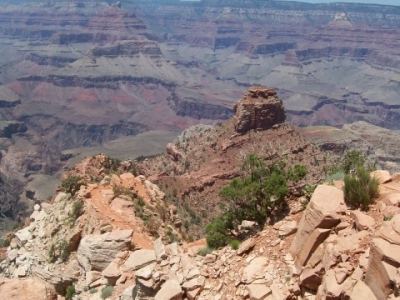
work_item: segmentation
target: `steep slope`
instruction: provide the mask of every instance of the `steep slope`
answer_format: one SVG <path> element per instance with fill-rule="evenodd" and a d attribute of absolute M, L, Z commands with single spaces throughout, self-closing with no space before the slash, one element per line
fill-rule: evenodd
<path fill-rule="evenodd" d="M 246 95 L 235 105 L 236 113 L 233 118 L 212 128 L 205 126 L 198 126 L 185 130 L 175 142 L 167 145 L 167 153 L 153 159 L 145 161 L 138 166 L 141 172 L 156 182 L 166 193 L 167 200 L 177 206 L 183 224 L 179 224 L 185 234 L 195 238 L 203 235 L 204 226 L 219 213 L 219 204 L 221 200 L 218 192 L 233 179 L 242 173 L 241 166 L 248 155 L 254 154 L 260 157 L 268 163 L 282 161 L 291 166 L 298 164 L 306 166 L 308 170 L 307 178 L 292 189 L 301 189 L 306 182 L 313 183 L 318 182 L 324 178 L 323 165 L 335 163 L 338 158 L 330 152 L 324 152 L 304 138 L 294 126 L 284 122 L 285 115 L 281 101 L 274 90 L 260 87 L 252 87 Z"/>

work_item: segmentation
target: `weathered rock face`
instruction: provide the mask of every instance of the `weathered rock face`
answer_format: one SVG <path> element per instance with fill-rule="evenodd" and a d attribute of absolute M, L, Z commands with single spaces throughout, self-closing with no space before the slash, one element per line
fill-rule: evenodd
<path fill-rule="evenodd" d="M 132 230 L 118 230 L 120 231 L 115 231 L 101 235 L 90 235 L 83 238 L 80 243 L 77 254 L 77 258 L 86 271 L 95 270 L 104 270 L 112 260 L 118 252 L 130 249 L 131 238 L 133 233 Z"/>
<path fill-rule="evenodd" d="M 34 299 L 53 300 L 57 300 L 57 294 L 53 286 L 37 278 L 27 278 L 25 279 L 2 279 L 0 282 L 0 294 L 3 299 L 16 300 L 29 300 Z"/>
<path fill-rule="evenodd" d="M 243 134 L 251 130 L 263 130 L 271 128 L 273 125 L 281 123 L 285 121 L 285 115 L 282 102 L 276 95 L 276 91 L 272 89 L 259 87 L 253 87 L 249 89 L 249 93 L 243 97 L 234 107 L 236 114 L 234 117 L 234 123 L 235 129 L 238 133 Z"/>
<path fill-rule="evenodd" d="M 320 185 L 315 191 L 311 199 L 310 203 L 299 224 L 298 231 L 289 251 L 295 262 L 295 267 L 299 270 L 306 264 L 308 260 L 321 243 L 329 236 L 331 228 L 340 223 L 340 216 L 341 204 L 343 201 L 343 192 L 335 187 L 330 186 Z"/>
<path fill-rule="evenodd" d="M 395 291 L 399 291 L 400 283 L 400 276 L 399 272 L 400 262 L 400 215 L 395 215 L 390 222 L 385 222 L 377 233 L 372 241 L 368 266 L 366 274 L 365 282 L 377 299 L 387 299 L 389 295 L 390 291 L 388 287 L 393 286 Z"/>

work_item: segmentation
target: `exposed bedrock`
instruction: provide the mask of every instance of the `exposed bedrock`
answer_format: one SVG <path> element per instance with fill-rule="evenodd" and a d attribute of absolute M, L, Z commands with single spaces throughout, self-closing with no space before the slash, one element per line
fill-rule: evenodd
<path fill-rule="evenodd" d="M 151 41 L 145 40 L 131 40 L 129 41 L 123 41 L 116 43 L 118 44 L 113 44 L 109 45 L 96 47 L 91 50 L 91 54 L 96 57 L 101 56 L 107 56 L 111 57 L 122 56 L 129 56 L 136 55 L 140 53 L 151 55 L 155 55 L 159 56 L 162 55 L 161 51 L 157 43 Z"/>
<path fill-rule="evenodd" d="M 113 124 L 75 124 L 70 122 L 66 122 L 48 115 L 36 115 L 34 116 L 24 116 L 19 119 L 22 120 L 32 129 L 42 134 L 54 148 L 60 151 L 73 148 L 98 145 L 110 140 L 116 139 L 123 136 L 135 135 L 148 129 L 142 124 L 131 122 L 121 122 Z M 41 125 L 45 123 L 47 125 Z"/>
<path fill-rule="evenodd" d="M 175 86 L 175 84 L 170 82 L 166 82 L 162 80 L 156 78 L 150 77 L 136 77 L 128 75 L 102 76 L 93 76 L 85 77 L 62 75 L 54 75 L 44 76 L 34 75 L 32 76 L 27 76 L 18 78 L 19 81 L 24 81 L 28 82 L 32 81 L 41 82 L 46 82 L 51 83 L 57 86 L 64 87 L 78 87 L 76 86 L 87 88 L 104 88 L 117 89 L 121 83 L 131 83 L 139 85 L 142 84 L 159 84 L 165 87 L 171 88 Z"/>
<path fill-rule="evenodd" d="M 234 117 L 234 127 L 237 132 L 243 134 L 251 130 L 264 130 L 272 127 L 273 125 L 281 123 L 285 121 L 285 114 L 282 102 L 276 95 L 276 91 L 272 89 L 260 87 L 253 87 L 249 89 L 249 92 L 233 107 L 236 114 Z"/>
<path fill-rule="evenodd" d="M 77 60 L 77 58 L 61 56 L 59 55 L 50 56 L 42 55 L 34 53 L 30 53 L 30 54 L 26 56 L 26 60 L 28 60 L 34 62 L 39 65 L 48 65 L 58 67 L 63 67 L 70 63 L 71 63 Z"/>
<path fill-rule="evenodd" d="M 199 119 L 224 120 L 230 118 L 233 114 L 233 110 L 229 108 L 223 106 L 210 103 L 204 102 L 199 101 L 199 99 L 187 98 L 181 99 L 177 94 L 173 93 L 173 95 L 167 99 L 169 106 L 175 111 L 178 116 L 186 116 Z"/>

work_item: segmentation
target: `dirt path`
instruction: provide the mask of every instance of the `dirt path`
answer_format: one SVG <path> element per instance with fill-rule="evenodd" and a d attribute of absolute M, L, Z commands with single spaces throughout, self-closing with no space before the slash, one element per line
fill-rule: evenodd
<path fill-rule="evenodd" d="M 138 220 L 134 217 L 134 212 L 132 213 L 117 212 L 112 209 L 111 204 L 112 203 L 108 204 L 109 198 L 104 196 L 101 192 L 105 193 L 110 188 L 99 186 L 91 191 L 91 198 L 86 201 L 90 213 L 96 214 L 96 219 L 101 220 L 102 225 L 107 223 L 112 224 L 114 229 L 132 229 L 134 232 L 133 236 L 133 240 L 134 244 L 141 248 L 148 249 L 153 249 L 153 242 L 151 238 L 144 231 L 142 222 Z"/>

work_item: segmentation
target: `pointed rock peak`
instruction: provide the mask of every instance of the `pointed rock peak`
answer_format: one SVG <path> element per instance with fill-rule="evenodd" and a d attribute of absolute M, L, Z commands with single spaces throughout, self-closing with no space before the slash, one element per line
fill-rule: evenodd
<path fill-rule="evenodd" d="M 251 130 L 263 130 L 271 128 L 273 125 L 281 123 L 285 121 L 285 117 L 284 108 L 281 100 L 276 96 L 277 92 L 271 88 L 259 87 L 251 87 L 245 96 L 235 104 L 234 109 L 236 113 L 234 117 L 234 125 L 236 132 L 243 134 Z"/>

